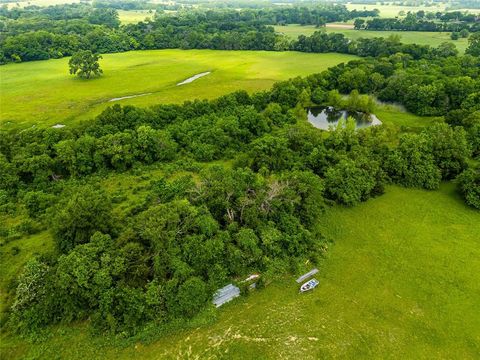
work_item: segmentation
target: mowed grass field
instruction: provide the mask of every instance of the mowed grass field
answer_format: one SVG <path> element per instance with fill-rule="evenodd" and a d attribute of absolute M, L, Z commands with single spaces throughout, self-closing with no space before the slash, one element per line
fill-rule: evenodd
<path fill-rule="evenodd" d="M 329 33 L 341 33 L 346 37 L 353 40 L 361 38 L 367 38 L 382 37 L 386 38 L 392 35 L 396 35 L 400 36 L 401 42 L 408 44 L 413 44 L 428 45 L 436 47 L 443 42 L 451 42 L 455 44 L 460 53 L 463 54 L 468 46 L 468 40 L 464 38 L 452 41 L 450 37 L 451 33 L 443 32 L 429 32 L 407 31 L 381 31 L 359 30 L 350 29 L 341 27 L 337 24 L 327 25 L 326 30 Z M 295 39 L 300 35 L 304 35 L 308 36 L 321 29 L 311 25 L 304 26 L 300 25 L 292 24 L 285 26 L 275 26 L 275 31 L 289 36 L 293 39 Z"/>
<path fill-rule="evenodd" d="M 405 13 L 412 12 L 417 12 L 422 10 L 426 12 L 442 12 L 446 10 L 446 3 L 437 3 L 433 6 L 405 6 L 389 4 L 390 3 L 382 4 L 378 3 L 374 5 L 375 4 L 354 4 L 350 3 L 345 5 L 349 11 L 355 10 L 369 10 L 378 9 L 380 12 L 380 17 L 390 18 L 399 16 L 400 11 L 404 11 Z M 471 13 L 480 13 L 480 9 L 471 9 L 464 8 L 458 10 L 460 11 L 467 11 Z M 457 10 L 447 10 L 450 11 L 457 11 Z"/>
<path fill-rule="evenodd" d="M 122 24 L 128 24 L 137 23 L 141 21 L 143 21 L 147 18 L 153 19 L 155 14 L 155 10 L 151 10 L 153 11 L 151 12 L 148 10 L 117 10 L 119 16 L 119 20 L 120 20 Z"/>
<path fill-rule="evenodd" d="M 32 6 L 32 5 L 44 7 L 58 5 L 66 4 L 77 3 L 81 2 L 81 0 L 27 0 L 29 1 L 14 2 L 16 1 L 7 2 L 3 3 L 10 9 L 16 7 L 23 7 Z"/>
<path fill-rule="evenodd" d="M 277 81 L 319 72 L 337 64 L 355 59 L 355 56 L 340 54 L 312 54 L 293 52 L 225 51 L 203 50 L 156 50 L 152 51 L 136 51 L 114 54 L 105 54 L 100 62 L 104 73 L 102 77 L 85 80 L 68 74 L 68 58 L 5 65 L 0 67 L 0 128 L 6 128 L 63 124 L 70 124 L 78 120 L 91 118 L 107 107 L 116 104 L 130 104 L 144 106 L 160 103 L 177 103 L 198 98 L 214 98 L 236 90 L 244 89 L 251 92 L 270 88 Z M 212 73 L 189 84 L 178 86 L 176 84 L 192 76 L 207 71 Z M 143 94 L 152 94 L 120 101 L 108 102 L 113 98 Z"/>
<path fill-rule="evenodd" d="M 356 10 L 371 10 L 378 9 L 380 12 L 380 17 L 391 18 L 399 16 L 399 12 L 404 11 L 405 13 L 409 12 L 416 12 L 422 10 L 426 12 L 432 12 L 445 11 L 445 4 L 441 3 L 434 6 L 405 6 L 389 4 L 383 4 L 383 5 L 379 3 L 375 4 L 356 4 L 350 3 L 345 5 L 349 11 Z"/>
<path fill-rule="evenodd" d="M 321 283 L 313 292 L 300 295 L 293 276 L 286 277 L 257 292 L 226 305 L 218 311 L 217 319 L 212 323 L 176 333 L 146 344 L 139 342 L 116 348 L 97 337 L 91 337 L 83 324 L 52 329 L 49 338 L 36 344 L 30 344 L 22 340 L 4 337 L 2 343 L 4 359 L 25 357 L 39 359 L 271 359 L 319 359 L 323 358 L 362 359 L 478 359 L 480 355 L 480 313 L 478 309 L 480 290 L 480 212 L 466 207 L 455 191 L 453 183 L 442 185 L 439 191 L 429 191 L 388 187 L 386 194 L 353 208 L 334 207 L 318 222 L 326 236 L 336 240 L 316 277 Z"/>

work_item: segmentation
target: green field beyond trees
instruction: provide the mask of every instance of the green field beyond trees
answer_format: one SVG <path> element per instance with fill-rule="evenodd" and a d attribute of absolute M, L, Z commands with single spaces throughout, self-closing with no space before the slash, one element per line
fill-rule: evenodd
<path fill-rule="evenodd" d="M 346 4 L 347 9 L 351 11 L 356 9 L 357 10 L 371 10 L 378 9 L 380 13 L 379 14 L 380 17 L 391 18 L 397 17 L 401 11 L 406 12 L 404 13 L 411 12 L 423 11 L 428 12 L 440 12 L 446 10 L 446 3 L 437 3 L 431 6 L 413 6 L 395 5 L 392 3 L 381 3 L 379 2 L 375 4 L 356 4 L 350 3 Z M 479 13 L 480 9 L 458 9 L 461 11 L 467 11 L 471 13 Z"/>
<path fill-rule="evenodd" d="M 106 345 L 100 338 L 91 338 L 84 326 L 62 327 L 53 330 L 48 341 L 32 344 L 8 338 L 2 341 L 4 358 L 121 359 L 182 359 L 191 358 L 210 359 L 349 358 L 353 359 L 390 358 L 425 358 L 476 359 L 480 351 L 480 314 L 477 309 L 480 296 L 480 215 L 477 211 L 467 207 L 455 192 L 453 184 L 443 184 L 438 192 L 388 187 L 385 195 L 352 208 L 337 207 L 328 211 L 319 224 L 326 235 L 336 240 L 316 277 L 321 283 L 314 292 L 300 295 L 293 276 L 278 281 L 265 289 L 227 305 L 218 312 L 216 323 L 168 336 L 150 344 L 133 342 L 125 348 Z"/>
<path fill-rule="evenodd" d="M 5 129 L 35 125 L 69 124 L 80 119 L 89 119 L 107 107 L 114 104 L 147 106 L 159 103 L 177 103 L 198 98 L 206 98 L 211 99 L 233 91 L 243 89 L 251 92 L 270 88 L 276 81 L 320 72 L 332 66 L 355 59 L 355 56 L 343 54 L 312 54 L 292 52 L 235 51 L 191 50 L 159 50 L 155 51 L 136 51 L 114 54 L 105 54 L 100 62 L 104 75 L 98 79 L 84 80 L 68 74 L 68 58 L 7 65 L 0 67 L 0 75 L 2 90 L 0 97 L 0 128 Z M 212 73 L 189 84 L 178 86 L 176 84 L 192 76 L 207 71 Z M 108 101 L 113 98 L 143 94 L 152 93 L 148 95 L 112 102 Z"/>
<path fill-rule="evenodd" d="M 451 42 L 456 45 L 459 53 L 463 54 L 468 45 L 467 39 L 463 38 L 456 40 L 451 40 L 450 35 L 452 33 L 442 32 L 405 31 L 382 31 L 360 30 L 342 28 L 336 24 L 326 25 L 326 33 L 340 33 L 349 39 L 356 40 L 360 38 L 369 38 L 382 37 L 386 38 L 392 35 L 396 35 L 400 37 L 401 42 L 407 44 L 412 44 L 429 45 L 433 47 L 437 47 L 444 42 Z M 292 24 L 285 26 L 275 26 L 275 31 L 286 35 L 295 40 L 300 35 L 309 36 L 320 29 L 312 25 L 303 25 Z"/>

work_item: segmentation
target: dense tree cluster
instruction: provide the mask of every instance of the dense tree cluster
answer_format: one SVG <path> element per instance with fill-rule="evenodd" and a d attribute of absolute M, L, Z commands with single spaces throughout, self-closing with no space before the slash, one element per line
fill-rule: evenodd
<path fill-rule="evenodd" d="M 416 13 L 408 13 L 405 18 L 376 18 L 365 21 L 358 21 L 354 24 L 356 29 L 378 30 L 420 31 L 429 31 L 446 32 L 466 30 L 473 32 L 480 31 L 480 22 L 475 14 L 458 12 L 460 11 L 433 14 L 426 17 L 424 10 Z"/>
<path fill-rule="evenodd" d="M 271 91 L 249 95 L 245 92 L 240 91 L 213 101 L 200 101 L 188 102 L 182 105 L 160 105 L 147 109 L 115 105 L 102 113 L 80 132 L 64 129 L 26 130 L 20 133 L 5 133 L 1 140 L 0 149 L 2 153 L 2 188 L 11 189 L 11 183 L 32 184 L 42 184 L 54 177 L 82 176 L 105 170 L 126 170 L 138 163 L 149 164 L 158 161 L 169 161 L 177 159 L 185 154 L 197 161 L 210 161 L 227 157 L 250 148 L 250 144 L 258 147 L 257 153 L 261 154 L 263 148 L 271 150 L 273 155 L 285 145 L 277 136 L 269 140 L 273 132 L 295 122 L 298 112 L 298 104 L 305 106 L 311 102 L 372 113 L 372 101 L 367 97 L 359 96 L 357 92 L 377 95 L 381 100 L 402 103 L 411 111 L 420 115 L 445 115 L 449 125 L 463 127 L 464 133 L 445 133 L 439 138 L 443 141 L 450 138 L 464 138 L 475 155 L 479 155 L 479 78 L 480 60 L 471 56 L 440 58 L 433 61 L 413 61 L 409 55 L 397 54 L 387 58 L 362 60 L 339 65 L 317 75 L 276 84 Z M 352 93 L 347 103 L 343 101 L 337 89 L 344 94 Z M 279 170 L 283 165 L 279 165 L 272 170 Z M 260 159 L 256 169 L 262 167 Z M 450 144 L 459 147 L 464 143 Z"/>
<path fill-rule="evenodd" d="M 480 169 L 468 169 L 461 173 L 458 179 L 460 191 L 466 202 L 468 204 L 480 210 Z"/>
<path fill-rule="evenodd" d="M 19 283 L 16 297 L 12 307 L 12 325 L 22 330 L 34 330 L 40 326 L 58 321 L 91 318 L 97 329 L 133 333 L 140 327 L 151 321 L 161 324 L 176 318 L 191 318 L 204 308 L 215 290 L 232 277 L 246 275 L 250 270 L 265 271 L 275 262 L 294 266 L 299 259 L 314 259 L 321 254 L 324 243 L 315 229 L 313 219 L 319 216 L 323 207 L 322 184 L 320 179 L 308 171 L 290 171 L 277 176 L 264 177 L 247 169 L 226 170 L 222 167 L 211 167 L 201 173 L 198 185 L 190 178 L 168 181 L 156 181 L 151 183 L 151 195 L 139 213 L 122 220 L 123 226 L 113 227 L 111 201 L 103 191 L 89 186 L 74 187 L 64 194 L 56 207 L 52 209 L 55 238 L 61 255 L 54 259 L 35 259 L 28 263 Z"/>

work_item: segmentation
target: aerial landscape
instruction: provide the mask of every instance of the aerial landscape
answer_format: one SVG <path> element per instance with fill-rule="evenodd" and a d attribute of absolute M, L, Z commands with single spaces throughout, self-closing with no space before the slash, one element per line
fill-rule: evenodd
<path fill-rule="evenodd" d="M 0 0 L 0 359 L 480 359 L 480 0 L 274 0 Z"/>

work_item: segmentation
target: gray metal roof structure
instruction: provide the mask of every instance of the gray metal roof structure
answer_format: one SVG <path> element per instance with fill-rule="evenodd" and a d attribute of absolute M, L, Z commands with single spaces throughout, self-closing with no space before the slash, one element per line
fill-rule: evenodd
<path fill-rule="evenodd" d="M 309 272 L 299 277 L 296 281 L 298 283 L 300 283 L 312 276 L 316 274 L 319 270 L 315 268 Z"/>
<path fill-rule="evenodd" d="M 213 302 L 217 308 L 224 304 L 224 303 L 228 302 L 237 297 L 240 296 L 240 289 L 232 284 L 228 284 L 228 285 L 220 289 L 215 293 L 213 298 Z"/>

